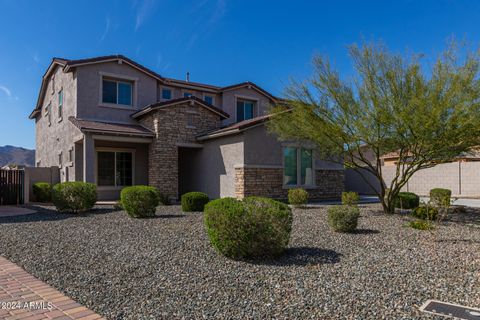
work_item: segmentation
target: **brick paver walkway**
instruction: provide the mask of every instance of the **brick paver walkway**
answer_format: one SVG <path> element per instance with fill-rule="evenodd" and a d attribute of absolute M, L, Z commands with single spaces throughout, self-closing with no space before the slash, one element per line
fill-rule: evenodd
<path fill-rule="evenodd" d="M 63 319 L 71 319 L 94 320 L 103 318 L 97 314 L 69 298 L 47 284 L 31 275 L 15 264 L 0 256 L 0 319 L 12 320 Z"/>

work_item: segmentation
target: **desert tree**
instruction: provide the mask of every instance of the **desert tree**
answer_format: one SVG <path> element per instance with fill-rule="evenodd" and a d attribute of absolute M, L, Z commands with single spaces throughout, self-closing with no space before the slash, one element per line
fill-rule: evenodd
<path fill-rule="evenodd" d="M 354 69 L 353 76 L 346 81 L 325 57 L 318 55 L 313 58 L 314 75 L 303 82 L 292 80 L 286 91 L 286 103 L 272 108 L 273 115 L 268 128 L 283 140 L 304 140 L 313 142 L 320 157 L 341 163 L 357 172 L 376 192 L 386 213 L 393 213 L 395 197 L 416 171 L 451 161 L 460 154 L 468 152 L 480 144 L 480 106 L 479 57 L 477 52 L 457 49 L 451 45 L 428 65 L 420 55 L 403 55 L 389 52 L 383 44 L 365 43 L 361 45 L 353 45 L 348 48 Z M 393 152 L 398 156 L 393 176 L 386 180 L 382 171 L 382 156 Z M 378 179 L 381 188 L 376 188 L 370 181 L 371 174 Z"/>

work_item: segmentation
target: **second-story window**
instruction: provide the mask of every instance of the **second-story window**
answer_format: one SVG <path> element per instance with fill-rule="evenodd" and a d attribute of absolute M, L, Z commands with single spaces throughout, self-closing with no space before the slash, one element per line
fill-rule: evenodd
<path fill-rule="evenodd" d="M 254 107 L 255 103 L 254 101 L 242 100 L 237 100 L 237 111 L 236 109 L 237 122 L 239 122 L 245 120 L 252 119 L 254 114 Z"/>
<path fill-rule="evenodd" d="M 188 92 L 184 92 L 183 97 L 184 95 L 184 98 L 192 97 L 194 95 L 192 93 Z"/>
<path fill-rule="evenodd" d="M 62 118 L 63 116 L 63 89 L 61 89 L 58 93 L 58 114 L 59 118 Z"/>
<path fill-rule="evenodd" d="M 132 106 L 132 83 L 124 81 L 109 79 L 103 79 L 102 88 L 102 102 L 105 103 L 116 104 L 121 105 Z"/>
<path fill-rule="evenodd" d="M 208 103 L 213 105 L 214 101 L 214 100 L 213 96 L 207 95 L 204 96 L 204 101 Z"/>
<path fill-rule="evenodd" d="M 162 91 L 162 99 L 165 100 L 170 100 L 172 97 L 172 93 L 171 89 L 163 88 Z"/>

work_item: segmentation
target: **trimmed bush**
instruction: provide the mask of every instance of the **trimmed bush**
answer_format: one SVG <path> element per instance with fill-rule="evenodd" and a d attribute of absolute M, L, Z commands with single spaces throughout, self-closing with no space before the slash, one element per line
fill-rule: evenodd
<path fill-rule="evenodd" d="M 360 199 L 358 193 L 356 192 L 342 192 L 342 204 L 347 205 L 357 205 Z"/>
<path fill-rule="evenodd" d="M 297 188 L 293 189 L 289 189 L 288 194 L 288 198 L 289 204 L 296 206 L 302 206 L 306 204 L 308 200 L 308 192 L 305 190 L 300 188 Z"/>
<path fill-rule="evenodd" d="M 419 196 L 414 193 L 408 192 L 399 192 L 396 198 L 395 199 L 395 208 L 408 209 L 413 209 L 419 206 Z"/>
<path fill-rule="evenodd" d="M 445 207 L 450 205 L 451 199 L 451 194 L 452 194 L 451 190 L 447 189 L 437 188 L 433 188 L 435 189 L 430 190 L 430 200 L 434 206 Z"/>
<path fill-rule="evenodd" d="M 204 210 L 204 206 L 209 202 L 209 198 L 207 194 L 200 192 L 188 192 L 190 193 L 186 193 L 181 196 L 181 203 L 182 211 L 187 212 L 203 212 Z"/>
<path fill-rule="evenodd" d="M 156 208 L 159 204 L 160 199 L 158 190 L 155 187 L 138 185 L 123 188 L 121 192 L 121 203 L 124 209 L 131 217 L 138 218 L 151 217 L 155 216 Z"/>
<path fill-rule="evenodd" d="M 430 230 L 434 229 L 434 227 L 431 223 L 431 222 L 423 220 L 413 220 L 415 221 L 410 221 L 408 224 L 409 227 L 419 230 Z"/>
<path fill-rule="evenodd" d="M 76 213 L 90 210 L 95 204 L 97 198 L 96 185 L 91 183 L 79 182 L 64 182 L 55 185 L 52 190 L 52 200 L 58 211 L 63 212 L 69 212 Z"/>
<path fill-rule="evenodd" d="M 52 196 L 52 187 L 50 183 L 44 182 L 38 182 L 33 184 L 33 193 L 37 202 L 51 202 Z"/>
<path fill-rule="evenodd" d="M 425 220 L 435 220 L 438 214 L 438 210 L 435 208 L 430 206 L 426 206 L 422 205 L 414 209 L 411 214 L 414 217 Z"/>
<path fill-rule="evenodd" d="M 349 205 L 337 205 L 335 206 L 331 206 L 328 210 L 328 223 L 333 230 L 337 232 L 353 232 L 357 228 L 360 211 L 358 207 Z"/>
<path fill-rule="evenodd" d="M 205 207 L 205 224 L 211 244 L 224 256 L 234 259 L 253 259 L 275 257 L 281 254 L 288 244 L 292 226 L 292 212 L 288 205 L 268 198 L 248 197 L 242 201 L 232 198 L 224 198 L 211 201 Z"/>

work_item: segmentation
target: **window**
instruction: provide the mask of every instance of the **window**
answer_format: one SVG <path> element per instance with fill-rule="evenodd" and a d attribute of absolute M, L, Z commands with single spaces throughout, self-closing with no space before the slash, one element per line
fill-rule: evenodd
<path fill-rule="evenodd" d="M 237 100 L 237 108 L 236 112 L 237 118 L 237 122 L 239 122 L 245 120 L 251 119 L 253 118 L 254 110 L 254 106 L 255 102 L 246 100 Z"/>
<path fill-rule="evenodd" d="M 162 89 L 162 99 L 165 100 L 170 100 L 172 97 L 172 93 L 171 89 Z"/>
<path fill-rule="evenodd" d="M 311 149 L 291 147 L 286 147 L 283 149 L 284 165 L 284 185 L 291 186 L 314 186 L 313 167 L 313 154 Z"/>
<path fill-rule="evenodd" d="M 62 167 L 63 161 L 63 154 L 64 153 L 60 152 L 58 154 L 58 166 L 61 167 Z"/>
<path fill-rule="evenodd" d="M 73 149 L 74 151 L 73 147 L 71 147 L 68 152 L 68 154 L 69 162 L 73 162 Z"/>
<path fill-rule="evenodd" d="M 103 79 L 102 86 L 102 102 L 107 103 L 132 106 L 132 83 L 128 82 L 113 80 Z"/>
<path fill-rule="evenodd" d="M 183 97 L 184 95 L 184 98 L 192 97 L 194 95 L 192 93 L 188 92 L 184 92 Z"/>
<path fill-rule="evenodd" d="M 62 111 L 63 105 L 63 89 L 61 89 L 58 93 L 58 114 L 59 118 L 62 118 L 63 116 L 63 109 Z"/>
<path fill-rule="evenodd" d="M 214 100 L 213 96 L 211 96 L 205 95 L 204 97 L 204 101 L 208 103 L 213 105 L 214 101 Z"/>
<path fill-rule="evenodd" d="M 131 186 L 133 182 L 133 156 L 131 152 L 118 152 L 102 151 L 97 153 L 97 184 L 100 186 L 113 186 L 117 187 L 126 186 Z"/>

